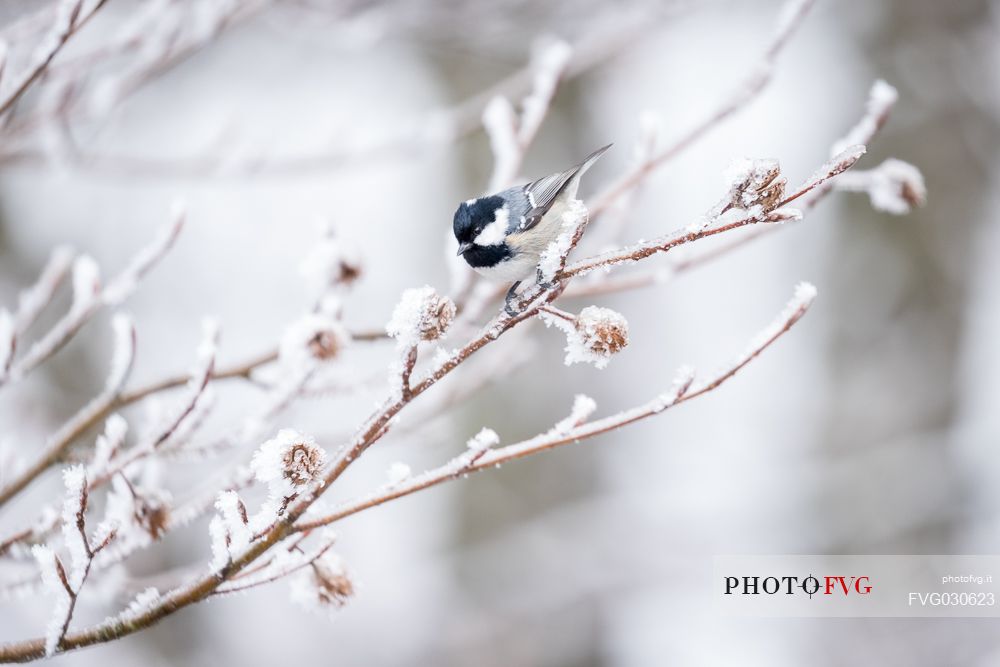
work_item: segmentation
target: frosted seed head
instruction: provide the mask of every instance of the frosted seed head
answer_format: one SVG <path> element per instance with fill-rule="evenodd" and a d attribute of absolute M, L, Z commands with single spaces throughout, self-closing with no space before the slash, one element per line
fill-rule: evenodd
<path fill-rule="evenodd" d="M 332 551 L 328 551 L 306 568 L 292 581 L 291 590 L 292 600 L 309 611 L 332 613 L 343 607 L 354 594 L 354 585 L 347 572 L 340 557 Z"/>
<path fill-rule="evenodd" d="M 318 361 L 329 361 L 339 356 L 342 351 L 350 342 L 350 335 L 340 323 L 333 319 L 322 315 L 310 314 L 289 325 L 282 338 L 279 350 L 279 356 L 286 365 L 297 366 L 306 365 Z"/>
<path fill-rule="evenodd" d="M 432 287 L 426 286 L 421 288 L 413 288 L 405 290 L 386 328 L 387 333 L 397 340 L 400 347 L 409 347 L 421 341 L 433 341 L 443 337 L 456 316 L 456 305 L 447 297 L 438 295 Z"/>
<path fill-rule="evenodd" d="M 733 161 L 725 172 L 725 176 L 730 188 L 730 197 L 729 206 L 746 210 L 755 205 L 760 205 L 763 213 L 774 209 L 784 198 L 787 181 L 780 173 L 780 165 L 776 159 L 756 159 L 740 158 Z"/>
<path fill-rule="evenodd" d="M 257 480 L 268 485 L 274 496 L 287 497 L 294 494 L 298 488 L 318 480 L 326 463 L 326 453 L 315 441 L 312 437 L 290 429 L 283 429 L 272 439 L 264 443 L 255 454 L 251 463 L 251 468 Z"/>
<path fill-rule="evenodd" d="M 592 353 L 600 357 L 608 357 L 619 352 L 629 344 L 629 335 L 628 324 L 624 317 L 612 310 L 593 306 L 584 309 L 577 318 L 575 327 L 581 338 L 583 345 Z"/>

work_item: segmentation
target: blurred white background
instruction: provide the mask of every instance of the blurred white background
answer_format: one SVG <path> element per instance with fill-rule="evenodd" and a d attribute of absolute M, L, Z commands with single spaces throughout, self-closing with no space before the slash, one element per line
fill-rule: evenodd
<path fill-rule="evenodd" d="M 629 215 L 627 238 L 649 238 L 686 225 L 714 203 L 725 186 L 721 173 L 734 156 L 777 157 L 792 183 L 808 176 L 862 111 L 872 80 L 883 77 L 901 91 L 897 108 L 862 163 L 868 168 L 893 155 L 920 166 L 929 188 L 928 205 L 903 218 L 873 211 L 864 195 L 835 194 L 805 220 L 712 263 L 642 292 L 566 303 L 573 311 L 596 302 L 628 317 L 633 343 L 604 370 L 562 364 L 562 336 L 536 325 L 527 337 L 502 340 L 487 354 L 512 356 L 521 345 L 538 346 L 532 358 L 427 429 L 380 442 L 345 480 L 344 495 L 380 484 L 390 463 L 401 459 L 417 470 L 446 461 L 484 424 L 509 442 L 546 430 L 582 391 L 596 398 L 601 414 L 632 406 L 663 390 L 682 362 L 707 372 L 740 352 L 804 279 L 820 289 L 814 308 L 788 336 L 718 392 L 630 428 L 403 499 L 337 524 L 338 546 L 357 584 L 357 595 L 330 621 L 291 606 L 284 584 L 196 606 L 130 638 L 55 659 L 58 664 L 549 665 L 990 665 L 1000 661 L 994 621 L 847 619 L 728 619 L 714 615 L 709 595 L 712 555 L 743 553 L 996 553 L 998 540 L 1000 278 L 997 185 L 1000 4 L 987 0 L 820 1 L 779 59 L 773 82 L 760 98 L 649 178 Z M 277 1 L 247 16 L 110 108 L 100 73 L 69 148 L 59 127 L 43 128 L 0 160 L 0 303 L 12 304 L 58 243 L 92 254 L 110 274 L 154 234 L 177 196 L 187 200 L 188 224 L 177 246 L 126 304 L 139 328 L 136 385 L 191 366 L 203 315 L 219 317 L 224 363 L 267 349 L 310 303 L 297 268 L 325 220 L 360 247 L 366 273 L 346 302 L 344 318 L 359 330 L 383 326 L 403 288 L 428 284 L 447 292 L 450 218 L 457 203 L 483 191 L 493 161 L 482 130 L 458 141 L 423 141 L 391 154 L 368 148 L 426 118 L 520 70 L 545 35 L 607 49 L 596 64 L 562 84 L 521 173 L 533 178 L 566 166 L 607 141 L 616 145 L 586 177 L 583 195 L 595 193 L 630 165 L 642 115 L 657 114 L 668 142 L 708 114 L 745 75 L 769 37 L 779 2 L 365 2 Z M 104 382 L 108 327 L 103 316 L 26 384 L 0 391 L 0 446 L 8 462 L 29 453 Z M 364 418 L 383 385 L 354 398 L 327 397 L 298 403 L 281 422 L 314 434 L 330 450 Z M 200 522 L 126 564 L 131 578 L 205 562 L 208 536 Z M 111 0 L 65 55 L 67 62 L 121 36 L 141 3 Z M 0 600 L 0 641 L 42 635 L 50 602 Z M 59 486 L 55 474 L 0 514 L 5 529 Z M 129 598 L 113 592 L 84 599 L 78 623 L 114 614 Z M 256 392 L 226 384 L 218 410 L 231 418 L 253 409 Z M 0 15 L 10 26 L 38 8 L 34 2 L 7 2 Z M 376 344 L 362 353 L 388 363 L 392 346 Z M 41 86 L 32 103 L 58 93 Z M 74 160 L 70 150 L 103 158 Z"/>

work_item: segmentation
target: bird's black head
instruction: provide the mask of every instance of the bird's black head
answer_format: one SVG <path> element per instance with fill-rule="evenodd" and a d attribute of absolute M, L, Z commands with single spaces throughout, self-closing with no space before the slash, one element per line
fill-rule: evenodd
<path fill-rule="evenodd" d="M 453 225 L 453 232 L 460 245 L 473 244 L 475 238 L 482 232 L 485 227 L 494 221 L 495 211 L 504 206 L 504 200 L 497 196 L 489 196 L 461 203 L 454 216 Z"/>

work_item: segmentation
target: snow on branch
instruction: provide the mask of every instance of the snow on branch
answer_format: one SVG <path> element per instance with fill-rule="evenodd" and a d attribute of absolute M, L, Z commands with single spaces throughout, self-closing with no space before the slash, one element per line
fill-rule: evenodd
<path fill-rule="evenodd" d="M 852 192 L 863 192 L 868 194 L 873 208 L 896 215 L 903 215 L 924 204 L 926 199 L 926 188 L 922 174 L 918 168 L 907 162 L 890 157 L 872 170 L 855 170 L 838 178 L 833 185 L 838 190 Z"/>
<path fill-rule="evenodd" d="M 328 502 L 326 494 L 367 451 L 391 434 L 425 435 L 430 416 L 450 416 L 459 402 L 508 372 L 529 352 L 525 335 L 502 352 L 491 345 L 503 336 L 520 336 L 539 318 L 567 336 L 566 363 L 587 362 L 600 369 L 628 346 L 630 331 L 624 316 L 599 304 L 588 305 L 575 314 L 554 304 L 568 294 L 595 296 L 662 282 L 655 270 L 637 277 L 607 276 L 606 270 L 751 225 L 763 230 L 800 217 L 834 187 L 864 190 L 890 207 L 923 194 L 915 176 L 896 163 L 846 178 L 896 99 L 884 83 L 875 85 L 862 121 L 844 137 L 831 159 L 793 189 L 775 159 L 741 159 L 732 164 L 720 199 L 697 219 L 659 238 L 568 263 L 592 216 L 581 202 L 570 208 L 560 238 L 545 251 L 538 284 L 525 288 L 511 315 L 499 308 L 497 289 L 446 297 L 427 286 L 405 290 L 383 333 L 350 328 L 343 320 L 340 296 L 361 274 L 358 257 L 327 234 L 303 264 L 311 310 L 288 325 L 269 351 L 217 371 L 218 329 L 207 325 L 195 370 L 123 392 L 134 356 L 134 330 L 127 319 L 115 319 L 116 344 L 108 380 L 100 395 L 55 433 L 35 463 L 0 492 L 2 504 L 59 461 L 85 461 L 63 475 L 67 493 L 60 512 L 56 502 L 28 528 L 0 542 L 3 560 L 23 558 L 29 544 L 40 571 L 27 585 L 41 585 L 57 599 L 51 628 L 44 637 L 0 645 L 0 660 L 25 660 L 125 637 L 187 607 L 216 596 L 249 590 L 282 579 L 291 580 L 296 601 L 327 613 L 340 607 L 354 594 L 354 584 L 325 527 L 345 517 L 465 475 L 620 429 L 714 390 L 734 376 L 794 326 L 812 304 L 816 289 L 803 282 L 780 315 L 719 371 L 698 379 L 689 367 L 664 380 L 662 392 L 629 408 L 595 420 L 596 402 L 578 393 L 567 415 L 533 438 L 507 444 L 490 428 L 482 428 L 441 465 L 417 475 L 403 462 L 390 465 L 387 484 L 380 475 L 370 492 L 340 505 Z M 97 265 L 88 256 L 56 255 L 15 312 L 0 311 L 0 368 L 10 368 L 7 379 L 18 379 L 56 352 L 102 307 L 120 304 L 170 248 L 181 228 L 184 213 L 177 212 L 169 228 L 103 287 Z M 391 387 L 351 434 L 329 450 L 298 429 L 278 428 L 277 418 L 308 393 L 306 385 L 321 366 L 336 371 L 357 358 L 355 341 L 393 338 L 397 345 L 379 357 L 379 376 L 390 366 Z M 200 517 L 207 518 L 211 557 L 164 589 L 147 588 L 119 613 L 89 628 L 68 630 L 82 586 L 166 534 Z M 560 78 L 583 67 L 565 44 L 555 42 L 537 52 L 517 94 L 505 89 L 483 116 L 497 156 L 492 179 L 497 188 L 513 179 L 547 112 Z M 812 0 L 787 2 L 758 65 L 734 93 L 670 146 L 649 139 L 644 157 L 589 207 L 594 216 L 641 184 L 646 176 L 752 101 L 770 77 L 776 60 L 812 5 Z M 265 390 L 262 406 L 239 417 L 219 440 L 193 443 L 193 435 L 213 404 L 210 390 L 222 378 L 241 378 Z M 156 471 L 182 455 L 225 456 L 232 467 L 206 465 L 206 487 L 175 502 Z M 159 27 L 158 39 L 123 85 L 138 86 L 158 68 L 206 42 L 175 30 L 177 24 Z M 74 298 L 68 313 L 19 359 L 21 336 L 71 272 Z M 186 388 L 163 417 L 131 428 L 115 411 L 168 391 Z M 104 521 L 94 535 L 86 530 L 87 501 L 92 493 L 106 493 Z M 213 18 L 197 29 L 214 36 L 239 12 L 214 11 Z M 103 424 L 103 431 L 88 447 L 70 448 Z M 417 407 L 414 403 L 437 384 L 447 385 Z M 486 98 L 471 106 L 476 126 Z M 251 457 L 234 445 L 260 445 Z M 525 94 L 520 113 L 508 100 Z M 428 360 L 417 354 L 437 346 Z M 136 53 L 122 41 L 120 53 Z"/>
<path fill-rule="evenodd" d="M 577 316 L 565 312 L 551 306 L 540 309 L 539 316 L 547 326 L 555 326 L 563 331 L 567 337 L 565 364 L 570 365 L 581 362 L 593 364 L 598 369 L 605 368 L 613 355 L 619 352 L 628 345 L 629 339 L 628 323 L 622 315 L 610 309 L 594 306 L 585 307 Z"/>
<path fill-rule="evenodd" d="M 0 99 L 0 115 L 7 113 L 27 91 L 47 70 L 55 57 L 69 41 L 90 19 L 104 4 L 107 0 L 97 0 L 85 3 L 84 0 L 61 0 L 57 7 L 54 20 L 48 32 L 36 46 L 29 65 L 7 95 Z M 3 63 L 6 64 L 8 48 L 5 44 L 3 51 Z"/>
<path fill-rule="evenodd" d="M 63 475 L 66 492 L 62 513 L 62 534 L 64 546 L 69 555 L 69 569 L 52 548 L 43 544 L 33 546 L 33 553 L 39 568 L 43 584 L 47 592 L 55 596 L 56 602 L 45 636 L 44 648 L 46 657 L 54 655 L 59 648 L 68 630 L 81 591 L 90 571 L 95 556 L 108 546 L 115 537 L 116 529 L 113 525 L 102 524 L 92 538 L 88 537 L 85 517 L 88 503 L 88 496 L 86 472 L 81 465 L 64 470 Z"/>
<path fill-rule="evenodd" d="M 638 261 L 657 253 L 666 252 L 678 246 L 690 243 L 703 238 L 748 225 L 764 223 L 780 223 L 801 217 L 800 211 L 785 208 L 786 205 L 819 187 L 834 177 L 852 167 L 865 152 L 864 146 L 852 146 L 828 161 L 789 195 L 777 201 L 769 212 L 759 203 L 747 209 L 733 206 L 720 215 L 699 220 L 679 231 L 656 239 L 579 261 L 568 266 L 556 278 L 561 280 L 588 273 L 595 270 Z"/>
<path fill-rule="evenodd" d="M 805 314 L 815 297 L 816 289 L 806 282 L 797 286 L 793 297 L 779 315 L 752 340 L 746 351 L 717 373 L 695 386 L 693 372 L 688 366 L 679 369 L 671 388 L 643 404 L 595 421 L 586 421 L 597 406 L 586 396 L 577 396 L 570 416 L 545 433 L 524 441 L 486 450 L 472 462 L 462 454 L 445 464 L 378 493 L 346 503 L 327 516 L 298 523 L 294 528 L 300 532 L 311 531 L 365 510 L 457 478 L 461 475 L 493 468 L 500 464 L 600 435 L 659 414 L 672 407 L 713 390 L 731 378 L 784 334 Z"/>
<path fill-rule="evenodd" d="M 49 438 L 37 460 L 0 488 L 0 507 L 59 459 L 73 442 L 94 420 L 95 415 L 104 414 L 119 394 L 131 371 L 135 355 L 136 338 L 134 325 L 130 318 L 124 315 L 117 315 L 111 323 L 115 334 L 111 365 L 103 391 L 79 411 Z"/>
<path fill-rule="evenodd" d="M 494 169 L 489 181 L 487 192 L 496 192 L 508 186 L 516 178 L 525 154 L 541 126 L 547 113 L 559 81 L 569 64 L 573 48 L 564 41 L 554 40 L 538 48 L 532 61 L 533 83 L 532 90 L 522 101 L 522 111 L 519 115 L 505 96 L 493 97 L 484 110 L 482 118 L 494 155 Z"/>
<path fill-rule="evenodd" d="M 183 209 L 177 208 L 174 213 L 173 219 L 150 245 L 140 250 L 126 268 L 102 289 L 99 268 L 93 259 L 85 255 L 77 258 L 72 266 L 73 300 L 69 311 L 20 358 L 11 365 L 7 380 L 14 381 L 21 379 L 57 352 L 72 339 L 85 324 L 104 306 L 117 306 L 136 289 L 138 282 L 169 251 L 183 226 L 184 218 Z M 0 375 L 0 387 L 4 381 L 4 377 Z"/>
<path fill-rule="evenodd" d="M 68 273 L 72 265 L 75 253 L 72 249 L 66 246 L 59 246 L 52 251 L 35 284 L 21 292 L 18 298 L 18 304 L 15 320 L 16 325 L 15 330 L 18 337 L 22 336 L 26 331 L 37 319 L 40 314 L 51 301 L 56 291 Z"/>
<path fill-rule="evenodd" d="M 814 4 L 816 0 L 787 0 L 779 13 L 774 32 L 760 59 L 747 75 L 723 101 L 700 121 L 670 144 L 639 162 L 629 171 L 596 197 L 590 206 L 592 215 L 596 217 L 603 213 L 616 201 L 638 185 L 653 171 L 691 147 L 718 125 L 750 104 L 765 88 L 772 78 L 777 58 L 788 43 Z"/>

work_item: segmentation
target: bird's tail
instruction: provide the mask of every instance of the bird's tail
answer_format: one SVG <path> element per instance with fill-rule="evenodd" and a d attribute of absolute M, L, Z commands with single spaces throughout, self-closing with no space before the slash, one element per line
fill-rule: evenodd
<path fill-rule="evenodd" d="M 586 157 L 575 169 L 575 176 L 580 176 L 588 170 L 605 152 L 611 148 L 613 144 L 608 144 L 596 150 Z"/>

